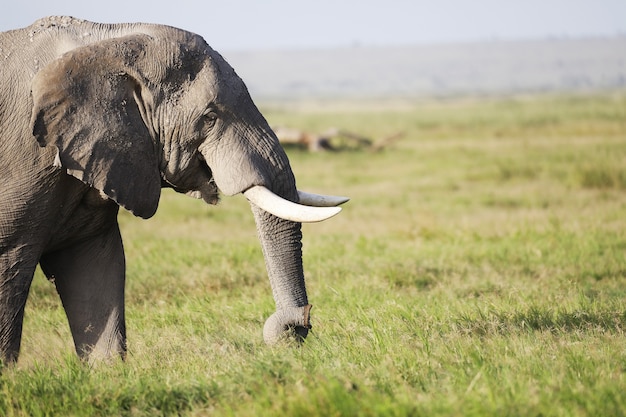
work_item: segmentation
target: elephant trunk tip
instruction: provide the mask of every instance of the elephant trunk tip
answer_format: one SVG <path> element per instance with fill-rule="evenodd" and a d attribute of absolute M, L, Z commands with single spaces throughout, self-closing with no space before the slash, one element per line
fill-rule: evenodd
<path fill-rule="evenodd" d="M 306 338 L 311 327 L 310 320 L 310 312 L 312 305 L 308 304 L 301 307 L 288 307 L 280 309 L 270 316 L 265 323 L 263 330 L 263 337 L 266 344 L 271 345 L 275 345 L 282 341 L 291 341 L 295 340 L 298 343 L 302 343 Z"/>

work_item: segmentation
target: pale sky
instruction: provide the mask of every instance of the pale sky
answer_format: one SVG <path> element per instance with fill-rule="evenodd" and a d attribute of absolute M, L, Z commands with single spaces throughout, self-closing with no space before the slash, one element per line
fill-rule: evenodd
<path fill-rule="evenodd" d="M 358 45 L 373 46 L 517 39 L 543 39 L 553 37 L 612 36 L 626 36 L 626 0 L 341 0 L 319 0 L 313 1 L 291 0 L 171 0 L 108 0 L 98 1 L 76 0 L 35 0 L 11 2 L 4 0 L 0 20 L 0 31 L 22 27 L 45 15 L 68 15 L 104 23 L 127 22 L 145 22 L 169 24 L 201 34 L 214 49 L 226 51 L 233 50 L 315 48 L 341 47 Z"/>

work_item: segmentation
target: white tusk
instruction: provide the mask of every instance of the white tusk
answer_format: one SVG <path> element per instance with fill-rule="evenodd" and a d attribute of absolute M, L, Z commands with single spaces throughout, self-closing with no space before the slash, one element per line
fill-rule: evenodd
<path fill-rule="evenodd" d="M 305 192 L 298 190 L 299 200 L 299 204 L 316 207 L 334 207 L 342 204 L 350 200 L 348 197 L 339 196 L 321 195 L 310 193 Z"/>
<path fill-rule="evenodd" d="M 243 193 L 248 200 L 264 210 L 282 219 L 303 223 L 308 222 L 317 222 L 325 220 L 339 213 L 342 209 L 338 207 L 314 207 L 293 203 L 278 196 L 263 186 L 254 186 Z"/>

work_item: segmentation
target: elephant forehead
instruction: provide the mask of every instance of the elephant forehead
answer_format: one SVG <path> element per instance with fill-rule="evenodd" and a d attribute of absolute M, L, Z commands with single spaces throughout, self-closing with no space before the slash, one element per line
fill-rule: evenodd
<path fill-rule="evenodd" d="M 219 104 L 227 106 L 237 104 L 240 99 L 242 94 L 246 91 L 244 83 L 231 66 L 220 56 L 210 58 L 197 76 L 196 83 L 207 86 L 205 99 L 209 102 L 215 102 Z"/>

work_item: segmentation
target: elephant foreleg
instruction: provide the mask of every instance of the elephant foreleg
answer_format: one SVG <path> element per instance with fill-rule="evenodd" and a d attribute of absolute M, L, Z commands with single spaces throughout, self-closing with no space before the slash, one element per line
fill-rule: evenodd
<path fill-rule="evenodd" d="M 0 364 L 17 362 L 20 348 L 25 305 L 37 262 L 24 254 L 30 251 L 25 245 L 17 249 L 3 251 L 0 256 Z"/>
<path fill-rule="evenodd" d="M 44 272 L 55 284 L 62 301 L 68 320 L 78 355 L 91 361 L 107 360 L 118 355 L 125 358 L 126 346 L 124 307 L 125 264 L 123 247 L 118 225 L 114 224 L 108 231 L 68 248 L 46 254 L 41 259 L 40 263 Z"/>

